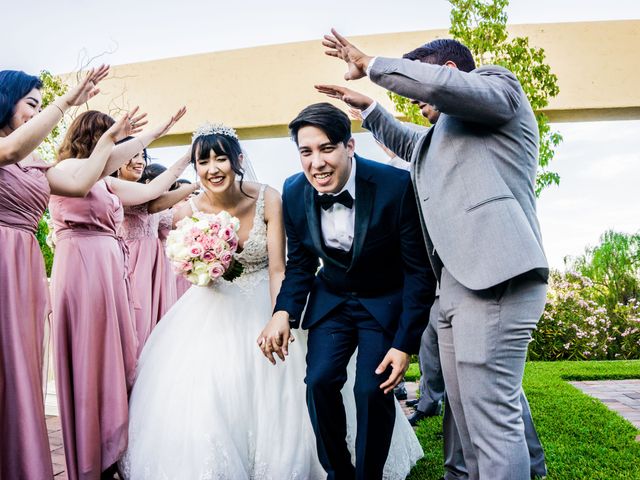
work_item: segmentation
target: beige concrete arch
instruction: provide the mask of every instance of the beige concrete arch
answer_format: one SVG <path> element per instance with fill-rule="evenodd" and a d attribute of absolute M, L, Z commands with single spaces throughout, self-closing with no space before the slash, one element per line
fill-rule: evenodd
<path fill-rule="evenodd" d="M 152 122 L 167 117 L 182 104 L 190 110 L 170 135 L 157 142 L 154 146 L 189 144 L 191 132 L 203 121 L 220 121 L 237 128 L 241 139 L 287 136 L 286 124 L 305 106 L 326 99 L 312 88 L 315 83 L 332 83 L 343 84 L 344 64 L 324 55 L 322 44 L 319 40 L 178 57 L 113 67 L 113 74 L 102 86 L 103 93 L 91 101 L 90 107 L 111 112 L 138 104 L 148 112 Z M 573 121 L 640 118 L 640 66 L 634 61 L 640 48 L 640 20 L 509 26 L 510 34 L 528 36 L 531 45 L 544 48 L 552 70 L 559 78 L 560 93 L 545 110 L 553 121 Z M 447 36 L 446 29 L 373 35 L 352 38 L 365 52 L 376 55 L 396 57 L 432 39 Z M 350 82 L 350 86 L 379 100 L 387 107 L 392 108 L 384 90 L 364 79 L 356 82 Z"/>

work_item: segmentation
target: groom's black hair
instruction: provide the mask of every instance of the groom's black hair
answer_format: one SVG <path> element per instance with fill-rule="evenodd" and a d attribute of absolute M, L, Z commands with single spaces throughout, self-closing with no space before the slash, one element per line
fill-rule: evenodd
<path fill-rule="evenodd" d="M 448 61 L 453 61 L 459 70 L 466 72 L 470 72 L 476 68 L 475 62 L 469 49 L 464 44 L 452 39 L 436 39 L 403 55 L 403 59 L 416 60 L 425 63 L 439 65 L 443 65 Z"/>
<path fill-rule="evenodd" d="M 342 143 L 346 146 L 351 136 L 351 123 L 347 115 L 332 104 L 325 102 L 310 105 L 302 110 L 294 120 L 292 120 L 288 126 L 292 140 L 298 145 L 298 131 L 305 126 L 313 126 L 319 128 L 325 133 L 332 144 Z"/>

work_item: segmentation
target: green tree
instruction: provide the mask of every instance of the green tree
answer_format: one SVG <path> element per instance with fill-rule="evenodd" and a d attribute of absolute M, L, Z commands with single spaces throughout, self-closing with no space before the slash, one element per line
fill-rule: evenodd
<path fill-rule="evenodd" d="M 478 66 L 489 64 L 501 65 L 513 72 L 519 80 L 536 114 L 540 136 L 539 168 L 536 183 L 536 193 L 538 197 L 543 189 L 552 184 L 559 184 L 560 178 L 557 173 L 548 169 L 562 136 L 558 133 L 551 130 L 547 116 L 540 111 L 549 104 L 549 99 L 556 96 L 559 92 L 556 75 L 551 72 L 549 65 L 545 63 L 545 54 L 543 49 L 529 46 L 528 37 L 517 37 L 509 38 L 506 26 L 508 0 L 448 0 L 452 6 L 450 34 L 470 49 Z M 405 115 L 409 121 L 420 124 L 428 124 L 420 114 L 419 109 L 397 94 L 389 93 L 397 111 Z"/>
<path fill-rule="evenodd" d="M 43 86 L 41 91 L 43 100 L 42 105 L 43 109 L 50 104 L 53 100 L 67 91 L 68 87 L 59 77 L 53 75 L 47 71 L 42 71 L 40 76 Z M 55 160 L 56 151 L 63 137 L 66 125 L 63 119 L 53 130 L 38 149 L 39 154 L 46 162 L 53 163 Z M 46 242 L 49 231 L 49 213 L 47 209 L 39 222 L 36 234 L 44 259 L 47 273 L 50 276 L 53 260 L 53 251 Z"/>
<path fill-rule="evenodd" d="M 626 234 L 610 230 L 601 235 L 599 246 L 587 248 L 584 254 L 575 258 L 565 260 L 573 269 L 592 281 L 595 292 L 596 301 L 614 315 L 619 305 L 625 306 L 630 302 L 640 298 L 640 233 L 632 234 Z"/>

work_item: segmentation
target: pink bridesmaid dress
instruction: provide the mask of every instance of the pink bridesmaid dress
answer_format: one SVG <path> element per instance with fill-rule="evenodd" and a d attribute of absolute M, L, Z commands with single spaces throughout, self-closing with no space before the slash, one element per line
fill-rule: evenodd
<path fill-rule="evenodd" d="M 57 390 L 69 480 L 99 479 L 102 472 L 116 462 L 127 448 L 128 416 L 128 394 L 134 380 L 138 345 L 134 324 L 127 264 L 127 250 L 124 242 L 116 233 L 123 219 L 123 209 L 119 198 L 110 191 L 104 179 L 96 183 L 84 198 L 51 197 L 50 210 L 55 226 L 57 241 L 52 276 L 53 318 L 53 332 Z"/>
<path fill-rule="evenodd" d="M 165 252 L 165 246 L 167 237 L 172 228 L 173 216 L 173 211 L 170 209 L 159 212 L 153 215 L 154 224 L 157 225 L 156 230 L 159 241 L 158 259 L 159 269 L 163 284 L 160 294 L 159 303 L 158 322 L 178 299 L 176 281 L 176 277 L 171 268 L 171 264 Z"/>
<path fill-rule="evenodd" d="M 0 167 L 0 479 L 36 480 L 53 478 L 51 459 L 44 412 L 43 377 L 44 334 L 49 308 L 48 286 L 44 263 L 38 242 L 34 235 L 37 229 L 38 222 L 46 208 L 50 193 L 49 185 L 44 172 L 49 167 L 22 167 L 18 164 Z"/>
<path fill-rule="evenodd" d="M 157 225 L 154 221 L 154 215 L 148 213 L 147 204 L 133 206 L 124 207 L 124 220 L 119 229 L 119 233 L 126 243 L 129 251 L 129 265 L 134 305 L 135 325 L 138 341 L 138 357 L 160 316 L 160 304 L 163 286 L 161 264 L 159 263 L 160 243 L 158 239 Z"/>

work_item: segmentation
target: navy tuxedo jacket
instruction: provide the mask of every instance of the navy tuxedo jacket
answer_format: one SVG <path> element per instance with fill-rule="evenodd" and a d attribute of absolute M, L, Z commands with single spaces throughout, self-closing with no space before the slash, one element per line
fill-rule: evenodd
<path fill-rule="evenodd" d="M 421 230 L 414 191 L 408 172 L 356 156 L 355 230 L 350 264 L 341 263 L 326 253 L 321 231 L 319 209 L 316 192 L 302 172 L 285 180 L 283 191 L 283 211 L 288 250 L 285 277 L 273 311 L 288 311 L 293 329 L 302 326 L 310 329 L 349 297 L 356 297 L 367 310 L 393 338 L 392 347 L 408 353 L 417 351 L 422 333 L 428 321 L 429 311 L 435 295 L 435 278 L 430 266 Z M 323 267 L 318 270 L 321 258 Z"/>

